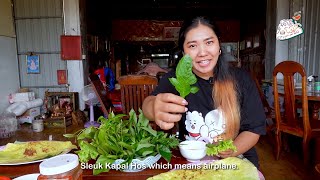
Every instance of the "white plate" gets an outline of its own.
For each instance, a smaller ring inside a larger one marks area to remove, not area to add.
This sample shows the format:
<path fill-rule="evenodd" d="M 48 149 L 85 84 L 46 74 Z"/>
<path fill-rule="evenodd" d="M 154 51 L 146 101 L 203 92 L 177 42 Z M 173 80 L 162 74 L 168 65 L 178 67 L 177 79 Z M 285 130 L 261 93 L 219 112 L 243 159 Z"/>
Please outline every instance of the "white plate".
<path fill-rule="evenodd" d="M 120 168 L 122 163 L 126 160 L 122 159 L 118 159 L 112 164 L 116 166 L 116 170 L 121 170 L 125 172 L 138 172 L 143 170 L 155 163 L 162 157 L 160 156 L 162 155 L 158 154 L 155 156 L 149 156 L 143 159 L 133 159 L 131 163 L 126 167 L 123 169 Z M 117 169 L 118 168 L 120 169 Z"/>
<path fill-rule="evenodd" d="M 36 174 L 29 174 L 18 177 L 13 179 L 14 180 L 37 180 L 37 179 L 40 174 L 38 173 L 34 173 Z"/>
<path fill-rule="evenodd" d="M 18 165 L 29 164 L 34 163 L 41 162 L 46 159 L 51 158 L 49 157 L 47 158 L 42 159 L 31 161 L 22 162 L 16 163 L 0 163 L 0 167 L 2 165 Z M 71 151 L 69 148 L 68 150 L 66 150 L 56 155 L 65 154 Z M 5 144 L 4 146 L 0 146 L 0 151 L 4 149 L 5 148 Z"/>

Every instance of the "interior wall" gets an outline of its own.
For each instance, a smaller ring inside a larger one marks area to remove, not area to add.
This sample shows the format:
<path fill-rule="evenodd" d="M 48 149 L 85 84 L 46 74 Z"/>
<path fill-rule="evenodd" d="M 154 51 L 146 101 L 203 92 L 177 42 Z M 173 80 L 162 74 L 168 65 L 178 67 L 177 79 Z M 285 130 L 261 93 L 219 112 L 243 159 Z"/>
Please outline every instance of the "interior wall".
<path fill-rule="evenodd" d="M 67 35 L 81 35 L 80 22 L 80 13 L 79 8 L 80 5 L 79 0 L 63 0 L 64 23 L 64 34 Z M 67 62 L 68 76 L 69 88 L 69 92 L 78 92 L 80 93 L 84 86 L 84 79 L 86 75 L 84 70 L 84 61 L 83 59 L 77 60 L 68 60 Z M 81 97 L 79 99 L 79 107 L 81 111 L 85 108 L 85 104 Z"/>
<path fill-rule="evenodd" d="M 1 59 L 0 74 L 0 113 L 4 111 L 9 105 L 8 99 L 8 95 L 17 91 L 20 85 L 19 81 L 18 68 L 18 62 L 16 52 L 17 52 L 16 45 L 16 40 L 13 23 L 12 12 L 11 0 L 1 0 L 0 3 L 0 61 Z"/>
<path fill-rule="evenodd" d="M 14 14 L 15 25 L 17 37 L 17 50 L 19 65 L 20 83 L 21 88 L 28 88 L 30 91 L 35 92 L 36 98 L 44 98 L 45 91 L 66 91 L 67 89 L 65 85 L 59 85 L 57 78 L 57 70 L 66 70 L 66 62 L 61 60 L 60 55 L 60 36 L 63 31 L 62 2 L 62 0 L 49 0 L 45 1 L 41 0 L 13 0 Z M 30 54 L 31 53 L 39 56 L 39 73 L 28 73 L 27 71 L 26 56 Z"/>

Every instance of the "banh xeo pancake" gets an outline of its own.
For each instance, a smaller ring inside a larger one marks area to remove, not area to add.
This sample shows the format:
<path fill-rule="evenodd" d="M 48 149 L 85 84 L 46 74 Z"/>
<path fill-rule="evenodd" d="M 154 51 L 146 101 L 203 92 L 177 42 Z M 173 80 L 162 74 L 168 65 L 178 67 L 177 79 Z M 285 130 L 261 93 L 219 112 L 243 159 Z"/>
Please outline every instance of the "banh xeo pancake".
<path fill-rule="evenodd" d="M 33 161 L 42 159 L 54 156 L 72 149 L 78 148 L 69 141 L 31 141 L 33 142 L 12 143 L 8 143 L 3 150 L 0 150 L 0 164 L 7 164 L 20 163 Z"/>
<path fill-rule="evenodd" d="M 240 180 L 258 180 L 259 176 L 257 168 L 248 160 L 244 160 L 234 157 L 230 157 L 225 159 L 213 162 L 214 163 L 203 165 L 199 165 L 199 168 L 173 170 L 168 172 L 159 174 L 155 176 L 149 178 L 146 180 L 178 180 L 176 179 L 191 180 L 195 179 L 200 180 L 209 180 L 214 179 L 225 180 L 229 179 L 231 180 L 235 179 Z"/>

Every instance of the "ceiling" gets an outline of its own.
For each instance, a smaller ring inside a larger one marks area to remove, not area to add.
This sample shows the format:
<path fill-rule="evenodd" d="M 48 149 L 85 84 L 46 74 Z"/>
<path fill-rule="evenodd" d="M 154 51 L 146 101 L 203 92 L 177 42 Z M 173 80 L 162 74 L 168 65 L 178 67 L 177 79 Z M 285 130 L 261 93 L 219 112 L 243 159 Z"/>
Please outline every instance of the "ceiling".
<path fill-rule="evenodd" d="M 221 20 L 239 20 L 243 24 L 247 24 L 260 21 L 264 24 L 266 17 L 266 0 L 247 0 L 243 1 L 239 0 L 133 0 L 128 2 L 127 0 L 117 0 L 112 2 L 103 0 L 87 0 L 87 20 L 92 24 L 98 24 L 98 26 L 106 26 L 111 21 L 115 19 L 137 19 L 160 20 L 182 20 L 189 16 L 200 15 L 209 16 Z M 103 22 L 103 24 L 99 23 Z"/>

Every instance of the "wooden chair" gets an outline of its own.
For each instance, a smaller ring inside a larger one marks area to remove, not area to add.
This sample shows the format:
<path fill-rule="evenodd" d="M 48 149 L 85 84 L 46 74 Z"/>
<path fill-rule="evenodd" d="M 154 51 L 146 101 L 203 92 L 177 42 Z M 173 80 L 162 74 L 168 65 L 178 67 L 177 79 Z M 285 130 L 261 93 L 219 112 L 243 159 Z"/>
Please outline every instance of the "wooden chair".
<path fill-rule="evenodd" d="M 302 144 L 304 163 L 306 166 L 309 162 L 309 143 L 311 138 L 316 137 L 320 137 L 320 129 L 312 129 L 309 119 L 308 104 L 306 80 L 306 73 L 304 67 L 300 64 L 296 62 L 292 61 L 284 61 L 275 66 L 273 73 L 274 104 L 275 108 L 276 122 L 276 148 L 275 154 L 277 161 L 280 155 L 281 149 L 281 133 L 286 133 L 303 138 Z M 296 73 L 300 74 L 302 79 L 302 95 L 298 100 L 300 101 L 302 110 L 302 117 L 298 117 L 297 112 L 297 100 L 295 94 L 294 80 L 294 76 Z M 282 116 L 280 110 L 279 92 L 284 92 L 282 93 L 284 100 L 284 113 Z M 277 76 L 280 72 L 283 76 L 284 90 L 279 90 L 279 86 Z"/>
<path fill-rule="evenodd" d="M 157 78 L 153 76 L 145 75 L 126 75 L 128 76 L 123 76 L 119 77 L 118 81 L 120 86 L 121 96 L 122 109 L 124 114 L 129 114 L 130 110 L 133 108 L 136 112 L 138 115 L 138 108 L 142 108 L 142 104 L 144 100 L 154 89 L 157 86 L 158 82 Z"/>
<path fill-rule="evenodd" d="M 98 76 L 98 75 L 97 75 L 93 73 L 89 75 L 89 81 L 92 85 L 93 89 L 95 92 L 97 96 L 101 106 L 102 111 L 106 117 L 107 117 L 110 111 L 113 111 L 114 108 L 111 100 L 108 95 L 109 92 L 106 90 Z"/>

